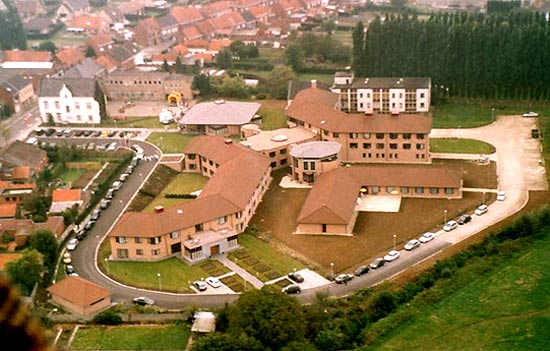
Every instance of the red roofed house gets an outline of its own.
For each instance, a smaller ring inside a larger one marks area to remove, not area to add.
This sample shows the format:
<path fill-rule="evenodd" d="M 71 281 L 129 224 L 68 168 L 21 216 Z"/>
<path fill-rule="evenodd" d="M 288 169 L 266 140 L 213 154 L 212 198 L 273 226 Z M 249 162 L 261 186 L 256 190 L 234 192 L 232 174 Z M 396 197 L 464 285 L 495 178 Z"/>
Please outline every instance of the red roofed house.
<path fill-rule="evenodd" d="M 228 1 L 218 1 L 210 3 L 205 5 L 201 6 L 200 11 L 202 15 L 206 18 L 216 18 L 229 13 L 232 12 L 232 2 Z"/>
<path fill-rule="evenodd" d="M 107 33 L 109 30 L 109 25 L 105 19 L 101 17 L 96 16 L 84 15 L 80 15 L 73 18 L 67 25 L 67 32 L 73 32 L 91 34 L 96 34 Z"/>
<path fill-rule="evenodd" d="M 157 45 L 162 43 L 162 31 L 160 26 L 153 16 L 139 21 L 138 22 L 134 30 L 134 38 L 136 43 L 144 47 L 153 46 Z"/>
<path fill-rule="evenodd" d="M 252 7 L 248 9 L 249 13 L 255 18 L 258 23 L 267 23 L 269 18 L 269 17 L 273 16 L 272 15 L 269 9 L 269 8 L 263 5 L 258 5 Z"/>
<path fill-rule="evenodd" d="M 197 26 L 193 25 L 182 29 L 180 30 L 180 34 L 183 40 L 193 40 L 202 38 L 203 36 L 202 32 L 199 30 Z"/>
<path fill-rule="evenodd" d="M 235 12 L 226 13 L 218 17 L 214 18 L 210 21 L 216 30 L 216 34 L 222 36 L 227 36 L 231 35 L 232 31 L 240 29 L 245 28 L 247 21 L 242 17 L 240 13 L 235 11 Z"/>
<path fill-rule="evenodd" d="M 50 230 L 59 240 L 65 229 L 64 218 L 61 216 L 51 216 L 44 222 L 35 223 L 30 219 L 4 219 L 0 221 L 0 235 L 8 235 L 13 239 L 14 239 L 18 247 L 23 247 L 26 243 L 28 237 L 37 230 Z"/>
<path fill-rule="evenodd" d="M 215 56 L 226 47 L 229 47 L 232 41 L 226 38 L 222 39 L 216 39 L 208 40 L 202 39 L 187 41 L 183 44 L 187 48 L 189 52 L 193 54 L 204 53 L 209 54 Z"/>
<path fill-rule="evenodd" d="M 49 212 L 52 213 L 62 213 L 67 209 L 71 208 L 76 205 L 79 207 L 81 206 L 83 202 L 81 189 L 57 189 L 52 191 L 52 203 Z"/>
<path fill-rule="evenodd" d="M 35 51 L 13 50 L 8 50 L 4 52 L 2 68 L 15 68 L 19 69 L 38 68 L 51 69 L 53 66 L 53 56 L 51 52 L 47 51 Z"/>
<path fill-rule="evenodd" d="M 104 53 L 109 51 L 115 43 L 113 39 L 110 35 L 106 34 L 99 34 L 91 37 L 86 41 L 86 46 L 90 47 L 95 51 L 96 56 L 100 56 Z"/>
<path fill-rule="evenodd" d="M 75 47 L 70 47 L 63 49 L 59 50 L 56 54 L 56 58 L 63 68 L 66 69 L 73 67 L 80 63 L 85 59 L 85 55 L 82 51 Z"/>
<path fill-rule="evenodd" d="M 80 277 L 70 276 L 47 288 L 51 295 L 51 301 L 56 304 L 73 313 L 83 316 L 89 316 L 111 306 L 111 292 L 104 288 Z"/>
<path fill-rule="evenodd" d="M 175 6 L 171 8 L 169 13 L 175 18 L 178 23 L 182 28 L 184 27 L 203 20 L 204 18 L 198 9 L 194 7 Z"/>
<path fill-rule="evenodd" d="M 13 203 L 8 203 L 6 204 L 0 204 L 0 219 L 10 218 L 14 218 L 16 216 L 17 210 L 17 204 Z"/>
<path fill-rule="evenodd" d="M 271 168 L 269 159 L 241 145 L 233 144 L 232 140 L 214 136 L 198 136 L 184 150 L 187 171 L 202 174 L 210 178 L 197 199 L 167 209 L 159 208 L 156 213 L 126 212 L 108 235 L 113 259 L 157 260 L 176 255 L 180 256 L 189 263 L 198 262 L 218 253 L 222 253 L 238 248 L 238 235 L 244 231 L 268 187 L 271 180 L 270 174 Z"/>

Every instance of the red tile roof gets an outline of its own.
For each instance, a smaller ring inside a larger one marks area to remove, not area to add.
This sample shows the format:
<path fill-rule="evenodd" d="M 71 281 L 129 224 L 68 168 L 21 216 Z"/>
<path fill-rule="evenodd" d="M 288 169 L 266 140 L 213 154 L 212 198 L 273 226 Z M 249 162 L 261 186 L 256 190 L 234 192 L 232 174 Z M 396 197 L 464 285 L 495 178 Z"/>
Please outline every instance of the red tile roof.
<path fill-rule="evenodd" d="M 13 203 L 8 203 L 10 204 L 0 204 L 0 218 L 11 218 L 15 217 L 17 210 L 17 204 Z"/>
<path fill-rule="evenodd" d="M 104 34 L 98 34 L 91 37 L 87 40 L 88 45 L 93 45 L 97 47 L 100 47 L 112 44 L 114 44 L 114 40 L 113 39 L 110 35 Z"/>
<path fill-rule="evenodd" d="M 239 12 L 232 12 L 230 13 L 224 14 L 219 17 L 211 19 L 211 22 L 214 27 L 218 29 L 231 29 L 235 28 L 240 25 L 244 25 L 246 22 Z"/>
<path fill-rule="evenodd" d="M 118 63 L 111 55 L 103 55 L 99 57 L 98 57 L 96 61 L 101 65 L 106 68 L 107 71 L 110 71 L 117 67 Z"/>
<path fill-rule="evenodd" d="M 179 44 L 175 46 L 171 49 L 179 55 L 182 56 L 187 55 L 189 52 L 188 48 L 183 44 Z"/>
<path fill-rule="evenodd" d="M 81 201 L 81 189 L 57 189 L 52 191 L 52 202 L 72 202 Z"/>
<path fill-rule="evenodd" d="M 22 255 L 24 254 L 16 253 L 2 253 L 4 254 L 0 254 L 0 271 L 2 271 L 4 270 L 7 263 L 13 261 L 14 261 L 24 256 Z"/>
<path fill-rule="evenodd" d="M 11 179 L 21 179 L 28 180 L 31 176 L 31 167 L 29 166 L 17 166 L 19 167 L 14 167 L 12 171 L 12 175 Z"/>
<path fill-rule="evenodd" d="M 194 40 L 189 40 L 184 42 L 184 45 L 188 48 L 201 48 L 205 49 L 207 48 L 209 44 L 209 40 L 205 39 L 196 39 Z"/>
<path fill-rule="evenodd" d="M 231 11 L 231 8 L 232 2 L 228 1 L 218 1 L 216 2 L 208 3 L 208 4 L 201 6 L 200 11 L 205 17 L 208 17 L 223 13 L 227 11 Z"/>
<path fill-rule="evenodd" d="M 23 233 L 30 234 L 35 231 L 41 229 L 46 229 L 50 230 L 58 237 L 62 234 L 64 227 L 65 229 L 64 220 L 62 216 L 53 216 L 48 218 L 46 222 L 35 223 L 30 219 L 7 219 L 0 221 L 0 231 L 13 231 Z"/>
<path fill-rule="evenodd" d="M 230 46 L 232 42 L 231 40 L 227 38 L 222 38 L 224 39 L 212 39 L 208 45 L 207 50 L 208 51 L 217 52 L 221 51 L 225 48 Z"/>
<path fill-rule="evenodd" d="M 96 16 L 84 15 L 79 15 L 81 16 L 74 17 L 67 25 L 68 28 L 80 28 L 86 30 L 91 30 L 100 31 L 107 28 L 107 24 L 104 18 Z"/>
<path fill-rule="evenodd" d="M 248 11 L 257 19 L 267 16 L 270 13 L 269 8 L 263 5 L 258 5 L 249 8 Z"/>
<path fill-rule="evenodd" d="M 58 60 L 62 63 L 67 66 L 73 66 L 78 64 L 84 60 L 85 59 L 85 55 L 78 49 L 74 47 L 70 47 L 61 50 L 56 53 Z"/>
<path fill-rule="evenodd" d="M 52 56 L 51 52 L 47 51 L 37 51 L 9 50 L 4 52 L 4 59 L 3 57 L 4 62 L 52 62 Z"/>
<path fill-rule="evenodd" d="M 18 190 L 31 189 L 35 189 L 36 185 L 32 183 L 26 183 L 22 184 L 12 183 L 5 181 L 0 181 L 0 189 L 9 190 Z"/>
<path fill-rule="evenodd" d="M 112 293 L 110 291 L 102 287 L 80 277 L 70 276 L 53 285 L 47 289 L 51 294 L 56 295 L 64 300 L 81 307 L 87 307 L 102 299 L 109 297 Z"/>
<path fill-rule="evenodd" d="M 203 19 L 202 15 L 198 9 L 194 7 L 175 6 L 170 9 L 170 13 L 177 21 L 181 25 L 183 25 L 199 21 Z"/>
<path fill-rule="evenodd" d="M 211 20 L 202 20 L 204 21 L 197 22 L 195 25 L 203 35 L 208 37 L 213 35 L 215 33 L 216 29 L 212 23 Z"/>
<path fill-rule="evenodd" d="M 184 39 L 184 40 L 188 40 L 199 39 L 203 35 L 201 31 L 199 30 L 197 26 L 191 26 L 181 30 L 181 33 Z"/>

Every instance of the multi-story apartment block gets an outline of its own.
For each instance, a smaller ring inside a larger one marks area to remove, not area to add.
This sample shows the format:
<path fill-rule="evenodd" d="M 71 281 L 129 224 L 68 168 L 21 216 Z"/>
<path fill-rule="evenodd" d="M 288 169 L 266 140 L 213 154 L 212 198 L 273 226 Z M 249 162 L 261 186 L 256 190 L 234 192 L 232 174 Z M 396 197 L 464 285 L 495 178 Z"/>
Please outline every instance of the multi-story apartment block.
<path fill-rule="evenodd" d="M 185 149 L 185 170 L 198 173 L 210 178 L 197 199 L 167 209 L 159 208 L 153 213 L 126 212 L 108 235 L 113 259 L 156 260 L 179 254 L 186 261 L 190 263 L 198 262 L 218 253 L 224 253 L 239 247 L 238 236 L 246 227 L 271 182 L 269 159 L 240 145 L 233 144 L 231 140 L 213 136 L 201 136 L 194 139 Z"/>
<path fill-rule="evenodd" d="M 342 162 L 397 163 L 430 163 L 429 144 L 429 135 L 432 125 L 432 117 L 421 114 L 378 114 L 368 115 L 348 113 L 340 111 L 340 95 L 316 88 L 314 83 L 311 88 L 300 91 L 287 109 L 290 125 L 299 125 L 309 129 L 320 136 L 321 140 L 337 142 L 342 145 L 340 155 Z"/>
<path fill-rule="evenodd" d="M 101 120 L 101 116 L 105 114 L 104 106 L 104 102 L 96 100 L 104 95 L 98 93 L 99 88 L 94 78 L 68 78 L 60 77 L 58 78 L 49 78 L 41 80 L 38 102 L 41 119 L 45 123 L 49 121 L 50 115 L 55 123 L 90 123 L 99 124 Z"/>
<path fill-rule="evenodd" d="M 430 108 L 431 78 L 369 78 L 355 79 L 353 73 L 349 72 L 337 72 L 334 79 L 334 83 L 331 89 L 333 92 L 339 94 L 339 105 L 341 110 L 347 112 L 363 112 L 366 114 L 373 114 L 378 113 L 382 114 L 419 113 L 428 113 Z"/>

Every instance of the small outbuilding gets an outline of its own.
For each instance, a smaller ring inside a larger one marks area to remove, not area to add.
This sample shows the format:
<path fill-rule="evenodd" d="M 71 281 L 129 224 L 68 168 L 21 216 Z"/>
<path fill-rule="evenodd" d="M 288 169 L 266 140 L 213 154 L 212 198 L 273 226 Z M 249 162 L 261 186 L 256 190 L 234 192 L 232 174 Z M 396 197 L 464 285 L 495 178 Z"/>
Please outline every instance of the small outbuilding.
<path fill-rule="evenodd" d="M 215 320 L 216 318 L 213 312 L 203 311 L 197 311 L 194 315 L 194 321 L 191 330 L 192 332 L 201 333 L 209 333 L 215 331 Z"/>
<path fill-rule="evenodd" d="M 111 306 L 111 292 L 104 288 L 80 277 L 74 276 L 70 276 L 46 289 L 51 293 L 51 299 L 53 303 L 57 304 L 71 312 L 83 316 L 89 316 L 95 313 Z"/>

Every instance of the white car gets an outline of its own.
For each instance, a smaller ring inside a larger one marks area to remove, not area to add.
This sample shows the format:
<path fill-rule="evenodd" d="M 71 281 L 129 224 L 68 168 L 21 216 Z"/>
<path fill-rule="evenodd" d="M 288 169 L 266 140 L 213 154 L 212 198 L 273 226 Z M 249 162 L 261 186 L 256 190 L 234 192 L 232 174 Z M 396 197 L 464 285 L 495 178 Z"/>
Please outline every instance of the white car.
<path fill-rule="evenodd" d="M 422 243 L 426 243 L 434 239 L 435 238 L 434 234 L 430 232 L 427 232 L 417 239 Z"/>
<path fill-rule="evenodd" d="M 76 249 L 76 247 L 78 244 L 78 239 L 74 238 L 72 239 L 70 239 L 67 244 L 67 249 L 68 251 L 72 251 Z"/>
<path fill-rule="evenodd" d="M 400 253 L 399 252 L 395 250 L 391 250 L 388 254 L 384 256 L 384 260 L 387 262 L 390 262 L 395 260 L 399 258 L 400 257 Z"/>
<path fill-rule="evenodd" d="M 538 113 L 531 111 L 525 113 L 524 112 L 522 116 L 525 117 L 538 117 Z"/>
<path fill-rule="evenodd" d="M 116 142 L 112 142 L 114 143 L 109 144 L 106 149 L 108 151 L 115 151 L 117 147 L 118 146 Z"/>
<path fill-rule="evenodd" d="M 456 222 L 457 221 L 451 220 L 444 225 L 443 230 L 448 232 L 453 230 L 457 228 L 458 227 L 458 223 Z"/>
<path fill-rule="evenodd" d="M 506 199 L 506 195 L 505 191 L 499 191 L 497 194 L 497 201 L 504 201 Z"/>
<path fill-rule="evenodd" d="M 193 286 L 198 290 L 200 291 L 204 291 L 207 290 L 207 285 L 204 281 L 200 280 L 198 280 L 193 282 Z"/>
<path fill-rule="evenodd" d="M 419 247 L 420 247 L 420 241 L 415 239 L 413 239 L 408 242 L 408 243 L 404 245 L 404 249 L 408 251 L 414 250 L 415 249 Z"/>
<path fill-rule="evenodd" d="M 481 205 L 476 209 L 474 213 L 478 216 L 480 216 L 484 214 L 488 211 L 488 206 L 484 204 L 482 205 Z"/>
<path fill-rule="evenodd" d="M 214 277 L 208 277 L 205 279 L 206 283 L 207 283 L 214 288 L 217 288 L 223 285 L 221 283 L 217 278 Z"/>

